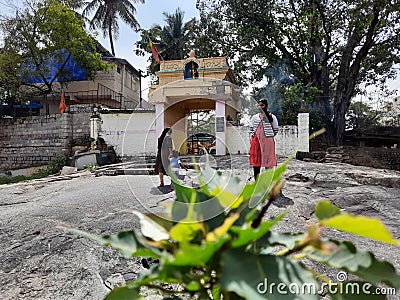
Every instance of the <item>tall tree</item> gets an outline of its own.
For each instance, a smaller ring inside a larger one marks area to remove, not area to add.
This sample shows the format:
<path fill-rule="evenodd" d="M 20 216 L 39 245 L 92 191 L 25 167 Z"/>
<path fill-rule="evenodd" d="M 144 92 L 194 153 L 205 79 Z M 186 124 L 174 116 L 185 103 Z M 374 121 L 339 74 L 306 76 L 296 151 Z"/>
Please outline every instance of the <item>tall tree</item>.
<path fill-rule="evenodd" d="M 137 55 L 145 55 L 145 53 L 151 53 L 151 49 L 149 45 L 150 40 L 155 44 L 160 55 L 163 60 L 168 60 L 183 59 L 188 54 L 193 36 L 193 27 L 195 20 L 194 18 L 184 23 L 184 12 L 178 7 L 175 12 L 171 14 L 166 12 L 163 12 L 165 24 L 164 26 L 157 24 L 148 30 L 142 30 L 141 39 L 135 43 L 137 47 L 135 51 Z M 149 68 L 149 73 L 153 74 L 159 68 L 153 61 Z"/>
<path fill-rule="evenodd" d="M 100 29 L 103 33 L 104 38 L 108 35 L 112 53 L 115 57 L 114 38 L 118 38 L 119 30 L 118 20 L 120 19 L 136 31 L 141 27 L 135 17 L 136 11 L 134 4 L 139 3 L 144 3 L 146 0 L 93 0 L 87 4 L 83 11 L 83 16 L 89 16 L 94 10 L 95 12 L 90 22 L 90 29 Z"/>
<path fill-rule="evenodd" d="M 19 75 L 21 71 L 19 66 L 21 65 L 20 58 L 16 51 L 7 51 L 5 48 L 0 51 L 0 104 L 12 104 L 18 100 L 19 96 L 19 88 L 21 85 L 21 79 Z"/>
<path fill-rule="evenodd" d="M 343 0 L 251 0 L 247 1 L 225 0 L 198 0 L 198 6 L 206 16 L 223 24 L 223 29 L 218 32 L 214 40 L 219 41 L 222 34 L 232 36 L 225 45 L 236 71 L 243 81 L 253 82 L 269 75 L 265 72 L 275 65 L 284 63 L 289 67 L 296 82 L 306 86 L 316 87 L 320 92 L 313 102 L 313 107 L 319 109 L 325 117 L 325 121 L 335 142 L 339 144 L 343 142 L 345 123 L 345 116 L 353 96 L 357 93 L 361 82 L 372 84 L 384 84 L 387 79 L 396 76 L 392 66 L 400 61 L 400 34 L 400 0 L 356 0 L 351 2 Z"/>
<path fill-rule="evenodd" d="M 72 60 L 84 70 L 87 78 L 93 79 L 97 71 L 107 70 L 107 64 L 102 61 L 101 54 L 96 52 L 95 40 L 85 31 L 83 21 L 76 17 L 75 13 L 56 0 L 47 0 L 43 1 L 32 1 L 23 11 L 19 11 L 16 17 L 10 17 L 2 21 L 0 25 L 3 32 L 4 44 L 1 54 L 1 58 L 14 57 L 13 59 L 0 59 L 0 70 L 10 70 L 6 76 L 11 84 L 24 85 L 32 88 L 34 94 L 48 94 L 53 91 L 55 82 L 65 84 L 71 81 L 71 70 L 68 66 L 68 62 Z"/>

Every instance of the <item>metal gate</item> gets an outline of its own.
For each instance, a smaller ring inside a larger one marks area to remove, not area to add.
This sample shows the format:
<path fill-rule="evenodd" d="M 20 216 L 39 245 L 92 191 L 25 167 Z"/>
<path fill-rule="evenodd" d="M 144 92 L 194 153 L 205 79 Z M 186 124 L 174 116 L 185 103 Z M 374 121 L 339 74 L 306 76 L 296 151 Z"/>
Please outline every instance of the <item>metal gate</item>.
<path fill-rule="evenodd" d="M 187 135 L 187 144 L 188 154 L 199 155 L 210 153 L 215 145 L 215 110 L 195 110 L 190 113 L 188 118 Z"/>

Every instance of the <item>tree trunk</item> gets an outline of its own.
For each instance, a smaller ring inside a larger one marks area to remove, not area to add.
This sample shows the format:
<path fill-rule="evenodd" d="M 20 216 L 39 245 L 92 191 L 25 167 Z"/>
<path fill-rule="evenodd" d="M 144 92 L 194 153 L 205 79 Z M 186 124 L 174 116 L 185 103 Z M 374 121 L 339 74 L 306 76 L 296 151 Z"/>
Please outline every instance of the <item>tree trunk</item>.
<path fill-rule="evenodd" d="M 115 57 L 115 51 L 113 42 L 112 27 L 110 22 L 109 27 L 109 38 L 111 50 L 112 55 Z"/>
<path fill-rule="evenodd" d="M 345 125 L 345 115 L 348 109 L 352 97 L 353 97 L 359 74 L 361 64 L 374 44 L 373 38 L 379 19 L 379 15 L 380 9 L 378 5 L 374 5 L 372 12 L 373 14 L 365 36 L 355 30 L 350 35 L 344 48 L 339 69 L 338 80 L 334 105 L 334 125 L 333 123 L 335 141 L 337 145 L 342 145 L 344 141 Z M 361 48 L 354 54 L 354 50 L 358 47 L 364 37 L 365 41 Z"/>
<path fill-rule="evenodd" d="M 333 127 L 334 133 L 333 131 L 334 136 L 334 140 L 337 145 L 342 145 L 344 141 L 345 125 L 345 115 L 347 110 L 345 101 L 343 99 L 341 100 L 336 100 L 337 104 L 334 109 L 334 122 Z"/>
<path fill-rule="evenodd" d="M 311 7 L 312 11 L 312 15 L 315 15 L 315 21 L 312 18 L 310 26 L 312 51 L 311 53 L 313 60 L 311 64 L 311 81 L 313 86 L 318 88 L 321 92 L 321 94 L 313 100 L 313 105 L 321 114 L 323 121 L 329 132 L 331 132 L 331 118 L 332 114 L 330 101 L 329 72 L 327 59 L 330 48 L 329 37 L 330 39 L 329 32 L 324 32 L 327 36 L 328 43 L 324 49 L 320 33 L 321 28 L 319 16 L 317 17 L 319 12 L 318 3 L 312 1 Z M 329 136 L 326 141 L 329 143 L 331 139 Z"/>

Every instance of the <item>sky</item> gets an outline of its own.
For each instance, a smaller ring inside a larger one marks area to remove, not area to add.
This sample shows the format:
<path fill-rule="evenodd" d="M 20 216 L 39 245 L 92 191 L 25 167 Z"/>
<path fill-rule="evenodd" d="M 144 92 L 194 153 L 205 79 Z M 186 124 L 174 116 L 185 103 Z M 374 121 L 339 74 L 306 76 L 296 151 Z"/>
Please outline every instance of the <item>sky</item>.
<path fill-rule="evenodd" d="M 136 18 L 143 29 L 150 29 L 154 24 L 165 25 L 163 13 L 164 12 L 171 14 L 175 12 L 178 7 L 184 12 L 184 23 L 194 17 L 199 18 L 199 13 L 196 7 L 196 0 L 145 0 L 144 4 L 139 3 L 135 4 L 136 10 Z M 143 71 L 144 74 L 147 68 L 149 55 L 145 56 L 136 56 L 134 53 L 135 47 L 134 43 L 140 39 L 140 35 L 127 26 L 120 22 L 120 28 L 118 40 L 114 40 L 114 44 L 116 55 L 116 57 L 123 58 L 130 62 L 134 68 Z M 147 99 L 148 92 L 148 88 L 150 84 L 150 78 L 147 77 L 142 79 L 143 98 Z M 111 51 L 110 43 L 107 36 L 104 40 L 101 32 L 97 37 L 97 38 L 105 48 Z"/>

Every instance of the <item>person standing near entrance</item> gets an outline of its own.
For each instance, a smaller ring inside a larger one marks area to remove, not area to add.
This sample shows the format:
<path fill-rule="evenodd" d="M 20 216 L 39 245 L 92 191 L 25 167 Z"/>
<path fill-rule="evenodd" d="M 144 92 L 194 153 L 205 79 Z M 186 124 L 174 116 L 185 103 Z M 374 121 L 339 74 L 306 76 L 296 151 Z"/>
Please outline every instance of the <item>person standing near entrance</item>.
<path fill-rule="evenodd" d="M 250 122 L 251 137 L 250 142 L 250 165 L 253 166 L 254 174 L 254 178 L 256 179 L 260 173 L 261 167 L 270 168 L 277 166 L 277 163 L 275 151 L 275 144 L 274 137 L 278 132 L 278 122 L 276 116 L 271 113 L 268 109 L 268 103 L 267 99 L 261 99 L 258 101 L 258 105 L 260 112 L 257 114 L 252 116 Z"/>
<path fill-rule="evenodd" d="M 155 172 L 159 174 L 160 183 L 160 187 L 164 187 L 164 175 L 167 175 L 168 169 L 169 169 L 170 159 L 172 156 L 172 152 L 174 147 L 172 138 L 171 136 L 172 132 L 172 128 L 165 128 L 162 133 L 158 139 L 157 150 L 157 154 L 155 168 Z"/>

